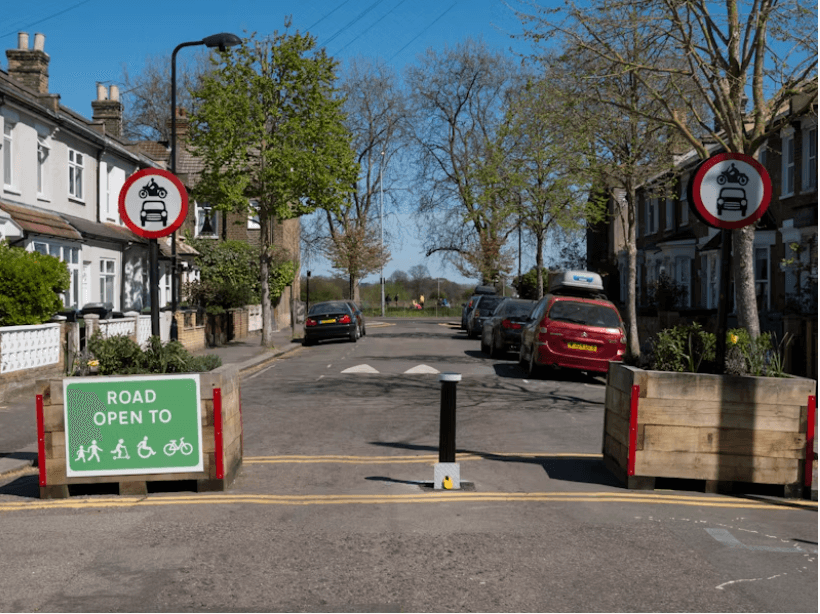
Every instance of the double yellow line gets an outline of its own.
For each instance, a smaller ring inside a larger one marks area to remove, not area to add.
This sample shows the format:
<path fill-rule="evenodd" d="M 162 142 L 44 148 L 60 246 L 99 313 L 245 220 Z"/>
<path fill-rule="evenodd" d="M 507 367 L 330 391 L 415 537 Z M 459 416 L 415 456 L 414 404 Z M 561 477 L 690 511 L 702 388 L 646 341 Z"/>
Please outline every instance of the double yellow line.
<path fill-rule="evenodd" d="M 317 464 L 321 463 L 358 464 L 434 464 L 438 462 L 438 454 L 423 454 L 425 455 L 402 456 L 391 455 L 381 456 L 321 455 L 323 456 L 292 455 L 244 457 L 243 464 Z M 459 453 L 456 458 L 459 463 L 468 461 L 483 460 L 514 460 L 572 458 L 602 458 L 601 454 L 589 454 L 567 453 L 563 454 L 515 453 L 489 453 L 485 454 L 471 453 Z"/>

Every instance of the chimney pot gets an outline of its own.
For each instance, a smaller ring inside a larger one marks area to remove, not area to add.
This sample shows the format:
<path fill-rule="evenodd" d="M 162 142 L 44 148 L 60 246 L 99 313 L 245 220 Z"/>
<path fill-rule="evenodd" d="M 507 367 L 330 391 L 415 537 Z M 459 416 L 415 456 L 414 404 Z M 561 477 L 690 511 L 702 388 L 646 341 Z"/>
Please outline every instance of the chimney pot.
<path fill-rule="evenodd" d="M 28 50 L 29 44 L 29 37 L 28 33 L 24 32 L 18 32 L 18 49 L 23 50 Z"/>
<path fill-rule="evenodd" d="M 107 99 L 106 92 L 106 87 L 104 84 L 98 83 L 97 86 L 97 100 L 100 101 L 105 100 Z"/>
<path fill-rule="evenodd" d="M 114 85 L 113 85 L 111 86 L 110 87 L 110 94 L 109 98 L 112 102 L 113 101 L 119 102 L 119 90 L 118 86 Z"/>
<path fill-rule="evenodd" d="M 44 51 L 45 35 L 42 33 L 35 33 L 34 45 L 34 49 L 38 51 Z"/>

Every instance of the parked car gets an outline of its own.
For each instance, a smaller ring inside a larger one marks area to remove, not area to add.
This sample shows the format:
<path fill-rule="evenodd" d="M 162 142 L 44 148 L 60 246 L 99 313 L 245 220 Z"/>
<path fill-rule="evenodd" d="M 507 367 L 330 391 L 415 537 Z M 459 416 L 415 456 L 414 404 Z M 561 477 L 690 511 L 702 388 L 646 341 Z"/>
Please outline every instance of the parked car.
<path fill-rule="evenodd" d="M 481 351 L 493 357 L 498 357 L 508 352 L 518 351 L 520 344 L 521 330 L 537 301 L 522 299 L 509 299 L 501 302 L 492 315 L 484 322 L 481 335 Z"/>
<path fill-rule="evenodd" d="M 356 342 L 359 337 L 359 326 L 355 315 L 347 301 L 328 301 L 314 304 L 310 308 L 305 323 L 303 345 L 308 346 L 320 340 L 348 337 L 351 342 Z"/>
<path fill-rule="evenodd" d="M 522 331 L 519 361 L 530 377 L 536 377 L 543 372 L 543 367 L 562 367 L 606 374 L 610 361 L 622 361 L 626 351 L 626 341 L 623 322 L 616 307 L 606 299 L 548 294 L 535 305 Z"/>
<path fill-rule="evenodd" d="M 491 286 L 476 286 L 473 294 L 468 302 L 462 305 L 463 308 L 460 328 L 463 330 L 467 330 L 467 317 L 474 307 L 478 297 L 484 295 L 495 295 L 496 293 L 495 287 Z"/>
<path fill-rule="evenodd" d="M 467 316 L 466 328 L 468 337 L 472 338 L 476 338 L 480 336 L 484 321 L 491 316 L 493 312 L 501 302 L 508 300 L 509 297 L 490 295 L 482 295 L 477 298 L 472 309 Z"/>
<path fill-rule="evenodd" d="M 362 311 L 355 302 L 348 300 L 347 303 L 350 307 L 356 317 L 359 329 L 359 336 L 362 337 L 366 335 L 366 330 L 365 319 Z"/>

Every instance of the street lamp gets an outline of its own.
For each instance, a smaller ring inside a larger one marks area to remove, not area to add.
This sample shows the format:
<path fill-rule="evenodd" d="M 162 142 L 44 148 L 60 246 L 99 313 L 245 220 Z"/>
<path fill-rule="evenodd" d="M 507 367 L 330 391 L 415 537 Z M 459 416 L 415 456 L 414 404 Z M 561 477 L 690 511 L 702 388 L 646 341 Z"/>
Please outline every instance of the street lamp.
<path fill-rule="evenodd" d="M 381 152 L 382 159 L 381 159 L 379 180 L 380 188 L 380 226 L 381 232 L 380 265 L 381 306 L 381 317 L 385 317 L 385 282 L 383 274 L 384 259 L 383 258 L 384 251 L 383 247 L 383 172 L 385 151 Z"/>
<path fill-rule="evenodd" d="M 176 149 L 176 58 L 177 54 L 183 47 L 203 45 L 209 48 L 216 48 L 221 52 L 225 52 L 228 48 L 242 43 L 241 39 L 232 33 L 219 33 L 207 37 L 201 40 L 181 43 L 175 47 L 172 53 L 171 90 L 171 173 L 176 175 L 176 164 L 177 160 Z M 176 231 L 172 235 L 172 268 L 171 291 L 172 310 L 171 331 L 171 340 L 178 340 L 178 335 L 176 316 L 178 301 L 177 256 L 176 245 Z"/>

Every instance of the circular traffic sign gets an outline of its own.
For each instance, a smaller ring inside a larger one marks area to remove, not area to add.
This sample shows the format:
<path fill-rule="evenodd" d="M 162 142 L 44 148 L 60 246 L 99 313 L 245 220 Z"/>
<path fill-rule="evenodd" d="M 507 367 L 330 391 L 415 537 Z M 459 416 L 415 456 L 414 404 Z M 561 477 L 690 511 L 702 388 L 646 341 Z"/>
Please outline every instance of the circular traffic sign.
<path fill-rule="evenodd" d="M 124 183 L 119 196 L 119 213 L 126 226 L 138 235 L 147 238 L 157 238 L 170 235 L 180 227 L 184 221 L 188 210 L 188 197 L 186 189 L 180 180 L 170 172 L 159 169 L 143 169 L 130 176 Z"/>
<path fill-rule="evenodd" d="M 721 153 L 709 158 L 698 167 L 690 183 L 690 199 L 696 215 L 709 226 L 725 229 L 737 229 L 751 224 L 762 217 L 770 203 L 772 191 L 771 180 L 765 168 L 751 156 L 734 153 Z"/>

